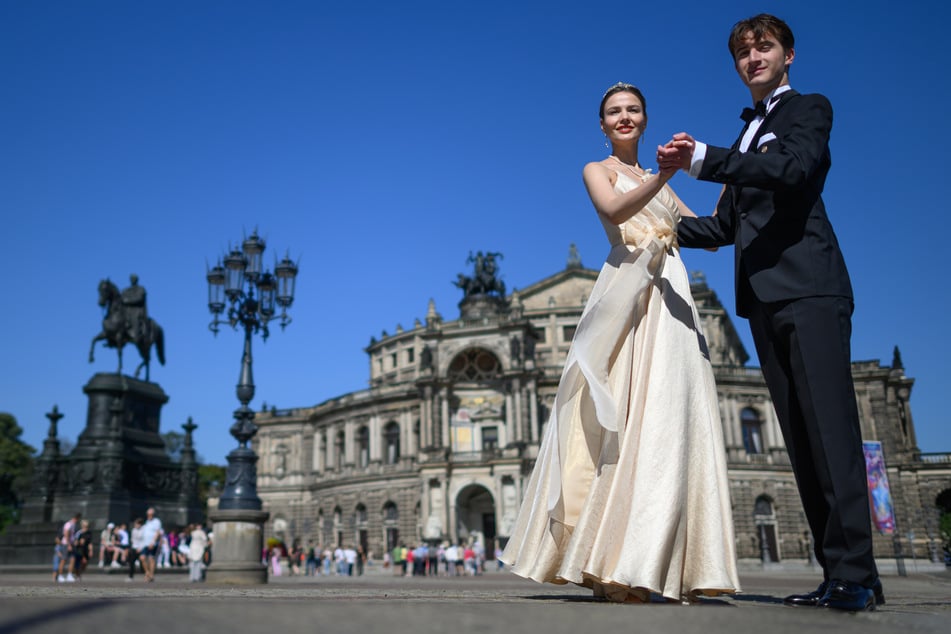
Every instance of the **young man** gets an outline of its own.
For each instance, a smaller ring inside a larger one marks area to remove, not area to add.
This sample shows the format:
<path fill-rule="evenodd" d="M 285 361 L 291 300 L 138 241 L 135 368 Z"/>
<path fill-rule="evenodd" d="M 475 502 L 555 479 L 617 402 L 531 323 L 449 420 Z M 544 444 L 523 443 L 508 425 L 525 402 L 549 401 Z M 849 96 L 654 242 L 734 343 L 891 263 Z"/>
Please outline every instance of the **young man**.
<path fill-rule="evenodd" d="M 142 556 L 141 561 L 145 579 L 150 582 L 154 581 L 154 577 L 156 566 L 156 561 L 161 544 L 161 539 L 163 534 L 162 523 L 155 515 L 155 509 L 150 507 L 146 512 L 146 520 L 142 527 L 143 541 L 145 545 L 142 551 Z"/>
<path fill-rule="evenodd" d="M 859 420 L 851 374 L 850 343 L 853 302 L 849 276 L 821 196 L 831 162 L 828 144 L 832 123 L 832 107 L 822 94 L 801 95 L 789 87 L 789 68 L 795 58 L 793 34 L 784 21 L 764 13 L 735 24 L 728 43 L 737 73 L 750 92 L 755 108 L 744 110 L 745 128 L 731 149 L 702 144 L 686 133 L 676 134 L 666 146 L 657 148 L 659 167 L 680 167 L 696 178 L 725 184 L 715 217 L 683 218 L 677 233 L 681 246 L 706 248 L 735 244 L 736 314 L 748 318 L 763 373 L 777 413 L 825 578 L 815 592 L 787 597 L 786 604 L 849 610 L 871 610 L 884 601 L 873 555 L 867 486 Z"/>
<path fill-rule="evenodd" d="M 81 513 L 77 513 L 65 523 L 58 535 L 54 561 L 56 562 L 56 580 L 61 583 L 64 582 L 74 582 L 76 579 L 70 570 L 65 578 L 63 575 L 64 571 L 68 569 L 71 561 L 73 548 L 73 542 L 75 534 L 79 529 L 79 524 L 81 517 Z"/>

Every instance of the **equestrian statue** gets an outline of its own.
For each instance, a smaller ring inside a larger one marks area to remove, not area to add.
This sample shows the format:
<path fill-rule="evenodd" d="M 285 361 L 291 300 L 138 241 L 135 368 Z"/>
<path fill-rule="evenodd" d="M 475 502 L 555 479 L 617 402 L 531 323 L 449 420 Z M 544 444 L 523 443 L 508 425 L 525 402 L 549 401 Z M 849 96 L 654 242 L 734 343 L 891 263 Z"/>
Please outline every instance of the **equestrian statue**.
<path fill-rule="evenodd" d="M 457 279 L 453 284 L 464 291 L 464 298 L 480 295 L 486 295 L 497 294 L 501 299 L 505 297 L 505 284 L 498 276 L 496 258 L 501 259 L 502 253 L 484 253 L 480 251 L 474 256 L 470 253 L 466 264 L 474 264 L 474 277 L 469 277 L 459 273 Z"/>
<path fill-rule="evenodd" d="M 159 362 L 164 366 L 164 336 L 162 328 L 147 315 L 145 289 L 138 284 L 138 276 L 133 273 L 130 277 L 131 286 L 120 292 L 117 286 L 107 278 L 99 282 L 98 288 L 99 298 L 98 303 L 104 310 L 105 316 L 102 322 L 102 331 L 92 339 L 89 357 L 90 364 L 94 361 L 94 350 L 97 342 L 105 340 L 105 346 L 117 349 L 119 362 L 117 372 L 122 373 L 122 350 L 125 345 L 131 343 L 137 348 L 142 360 L 135 371 L 134 377 L 138 378 L 140 370 L 145 369 L 145 380 L 149 382 L 150 349 L 154 343 Z"/>

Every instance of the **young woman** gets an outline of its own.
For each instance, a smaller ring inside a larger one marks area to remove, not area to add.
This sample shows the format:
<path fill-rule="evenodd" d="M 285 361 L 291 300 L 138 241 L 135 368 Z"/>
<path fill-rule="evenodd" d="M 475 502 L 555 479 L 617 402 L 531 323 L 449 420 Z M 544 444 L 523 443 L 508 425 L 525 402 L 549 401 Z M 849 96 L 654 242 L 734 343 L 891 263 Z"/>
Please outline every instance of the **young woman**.
<path fill-rule="evenodd" d="M 713 374 L 686 270 L 679 256 L 676 235 L 680 214 L 693 215 L 666 184 L 675 169 L 653 174 L 639 165 L 637 151 L 648 121 L 644 96 L 634 85 L 618 83 L 603 95 L 599 123 L 613 150 L 607 158 L 584 166 L 583 180 L 612 247 L 576 329 L 539 454 L 512 535 L 501 558 L 518 574 L 540 582 L 573 583 L 592 588 L 597 596 L 620 602 L 647 602 L 652 592 L 674 601 L 692 601 L 698 597 L 739 591 L 724 447 Z"/>

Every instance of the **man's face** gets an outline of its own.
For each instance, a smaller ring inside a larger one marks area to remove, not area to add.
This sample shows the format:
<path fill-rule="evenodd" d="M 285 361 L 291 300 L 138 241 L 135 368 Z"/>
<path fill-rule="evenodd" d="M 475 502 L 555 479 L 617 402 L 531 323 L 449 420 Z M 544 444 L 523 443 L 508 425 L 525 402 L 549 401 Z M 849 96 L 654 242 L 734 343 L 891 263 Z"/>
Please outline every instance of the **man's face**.
<path fill-rule="evenodd" d="M 761 99 L 777 87 L 788 82 L 786 67 L 794 60 L 794 49 L 785 50 L 775 37 L 770 32 L 757 41 L 751 31 L 734 49 L 735 67 L 741 79 L 749 88 L 755 99 Z"/>

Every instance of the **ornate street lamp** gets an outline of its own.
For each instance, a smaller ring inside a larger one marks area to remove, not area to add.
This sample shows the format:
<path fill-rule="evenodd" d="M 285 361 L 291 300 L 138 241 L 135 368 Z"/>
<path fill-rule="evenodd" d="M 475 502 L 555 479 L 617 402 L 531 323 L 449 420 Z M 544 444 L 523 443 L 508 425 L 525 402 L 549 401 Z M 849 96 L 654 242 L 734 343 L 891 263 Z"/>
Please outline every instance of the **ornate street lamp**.
<path fill-rule="evenodd" d="M 282 329 L 292 321 L 286 312 L 293 302 L 294 283 L 298 270 L 297 266 L 287 257 L 275 266 L 276 279 L 270 272 L 262 270 L 262 257 L 266 244 L 255 232 L 243 241 L 241 250 L 233 249 L 223 258 L 223 265 L 219 263 L 208 271 L 206 277 L 209 289 L 209 309 L 214 318 L 209 327 L 216 336 L 220 325 L 226 322 L 235 330 L 242 326 L 245 334 L 240 376 L 236 392 L 241 405 L 234 413 L 236 419 L 230 430 L 239 443 L 239 447 L 228 454 L 228 476 L 219 503 L 219 509 L 261 509 L 261 502 L 256 493 L 255 466 L 258 458 L 248 444 L 257 432 L 257 426 L 253 423 L 254 413 L 249 406 L 255 391 L 252 373 L 252 335 L 260 332 L 265 341 L 269 335 L 268 323 L 275 318 L 275 304 L 281 305 L 280 324 Z M 227 322 L 220 320 L 227 305 Z"/>
<path fill-rule="evenodd" d="M 275 265 L 275 274 L 263 270 L 262 264 L 265 242 L 254 232 L 242 242 L 241 249 L 233 249 L 207 271 L 208 293 L 208 307 L 214 319 L 208 326 L 216 336 L 220 325 L 227 323 L 235 330 L 244 328 L 244 345 L 239 380 L 235 392 L 241 405 L 234 413 L 235 421 L 229 431 L 240 445 L 226 456 L 228 463 L 224 488 L 219 499 L 218 510 L 214 515 L 216 552 L 215 563 L 209 570 L 209 575 L 222 582 L 241 583 L 266 583 L 266 571 L 260 566 L 260 529 L 267 517 L 256 491 L 256 465 L 258 457 L 248 443 L 257 433 L 253 411 L 248 407 L 255 394 L 252 372 L 252 335 L 260 332 L 265 341 L 269 335 L 268 323 L 278 317 L 282 330 L 291 322 L 286 312 L 293 302 L 297 265 L 287 257 Z M 218 555 L 217 546 L 222 546 L 223 557 Z M 230 540 L 235 543 L 223 545 L 222 539 Z M 281 307 L 281 314 L 276 316 L 276 305 Z"/>

